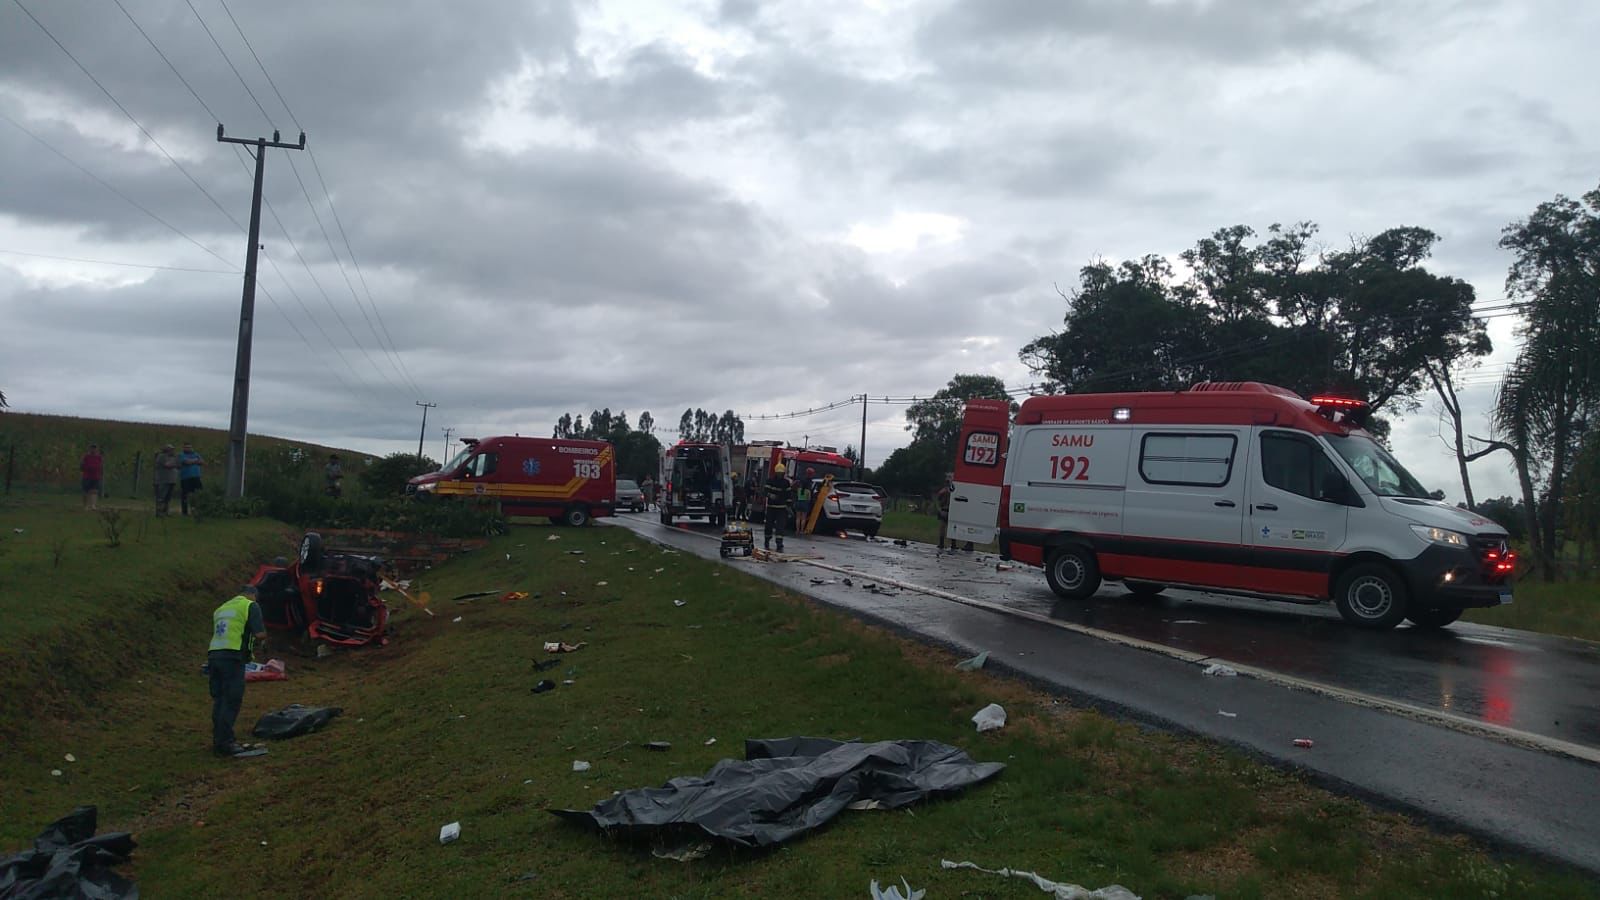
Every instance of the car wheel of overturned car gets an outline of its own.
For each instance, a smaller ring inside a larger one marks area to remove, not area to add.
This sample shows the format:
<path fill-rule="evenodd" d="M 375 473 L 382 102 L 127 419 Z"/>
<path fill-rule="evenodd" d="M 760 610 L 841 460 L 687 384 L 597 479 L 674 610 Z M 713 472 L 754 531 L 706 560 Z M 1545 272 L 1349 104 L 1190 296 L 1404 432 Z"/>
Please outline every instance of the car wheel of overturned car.
<path fill-rule="evenodd" d="M 565 524 L 572 527 L 581 527 L 589 524 L 590 518 L 589 512 L 586 508 L 579 506 L 574 506 L 567 510 L 562 519 Z"/>
<path fill-rule="evenodd" d="M 1045 564 L 1045 574 L 1050 587 L 1060 597 L 1071 600 L 1087 599 L 1097 592 L 1101 582 L 1097 561 L 1093 551 L 1080 545 L 1068 545 L 1051 550 Z"/>
<path fill-rule="evenodd" d="M 1406 615 L 1406 619 L 1411 622 L 1414 629 L 1423 630 L 1435 630 L 1452 624 L 1460 618 L 1465 610 L 1458 608 L 1438 608 L 1436 609 L 1417 609 L 1409 611 Z"/>
<path fill-rule="evenodd" d="M 1158 597 L 1165 589 L 1167 585 L 1150 582 L 1128 580 L 1124 582 L 1124 587 L 1137 599 L 1152 599 Z"/>
<path fill-rule="evenodd" d="M 302 569 L 315 570 L 321 567 L 324 557 L 324 544 L 322 536 L 316 532 L 306 532 L 302 539 L 299 552 L 299 564 Z"/>
<path fill-rule="evenodd" d="M 1387 566 L 1377 563 L 1359 563 L 1349 568 L 1339 577 L 1335 591 L 1335 603 L 1339 613 L 1349 623 L 1359 627 L 1375 629 L 1391 629 L 1407 616 L 1408 599 L 1405 585 L 1398 573 Z"/>

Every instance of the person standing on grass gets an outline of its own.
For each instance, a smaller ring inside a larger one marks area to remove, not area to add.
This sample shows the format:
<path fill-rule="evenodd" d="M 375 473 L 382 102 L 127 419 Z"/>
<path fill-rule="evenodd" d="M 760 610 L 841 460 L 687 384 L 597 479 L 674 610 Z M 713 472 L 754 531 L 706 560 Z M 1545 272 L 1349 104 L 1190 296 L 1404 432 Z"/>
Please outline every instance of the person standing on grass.
<path fill-rule="evenodd" d="M 83 507 L 87 510 L 96 510 L 103 479 L 103 458 L 97 443 L 91 443 L 80 461 L 81 488 L 83 493 Z"/>
<path fill-rule="evenodd" d="M 329 497 L 338 498 L 342 495 L 342 481 L 343 475 L 339 455 L 330 453 L 328 462 L 325 468 L 325 492 Z"/>
<path fill-rule="evenodd" d="M 167 442 L 156 455 L 153 462 L 154 468 L 155 515 L 159 517 L 166 517 L 169 513 L 170 500 L 178 485 L 179 480 L 180 460 L 173 444 Z"/>
<path fill-rule="evenodd" d="M 245 585 L 235 596 L 215 609 L 212 619 L 212 631 L 207 660 L 210 694 L 212 698 L 212 741 L 214 753 L 233 757 L 247 749 L 235 739 L 234 727 L 241 708 L 245 687 L 246 663 L 253 657 L 257 643 L 265 641 L 266 633 L 261 612 L 256 600 L 257 590 L 254 585 Z"/>
<path fill-rule="evenodd" d="M 190 512 L 190 496 L 202 490 L 202 473 L 205 463 L 202 456 L 194 450 L 191 443 L 185 442 L 179 458 L 180 466 L 181 507 L 183 515 L 187 516 Z"/>

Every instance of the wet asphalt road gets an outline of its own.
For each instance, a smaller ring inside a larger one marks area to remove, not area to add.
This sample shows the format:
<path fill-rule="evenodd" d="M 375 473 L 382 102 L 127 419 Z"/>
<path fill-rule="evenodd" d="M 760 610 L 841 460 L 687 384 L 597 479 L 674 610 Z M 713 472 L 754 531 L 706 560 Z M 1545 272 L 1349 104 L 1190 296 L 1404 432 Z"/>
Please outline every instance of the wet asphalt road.
<path fill-rule="evenodd" d="M 1321 782 L 1419 814 L 1457 829 L 1600 873 L 1600 765 L 1340 699 L 1342 689 L 1526 734 L 1600 750 L 1600 646 L 1460 622 L 1440 634 L 1400 630 L 1378 634 L 1347 628 L 1331 609 L 1181 592 L 1158 601 L 1136 601 L 1112 584 L 1090 601 L 1070 603 L 1054 598 L 1037 569 L 996 570 L 996 557 L 982 553 L 938 556 L 929 545 L 790 538 L 786 548 L 790 554 L 815 554 L 822 566 L 735 561 L 732 565 L 832 605 L 969 653 L 989 649 L 991 662 L 1077 700 L 1154 724 L 1211 737 L 1304 771 Z M 664 527 L 650 514 L 617 519 L 640 535 L 714 559 L 718 546 L 704 527 Z M 1203 677 L 1196 657 L 1211 657 L 1309 681 L 1331 690 L 1316 694 L 1255 678 Z M 1037 618 L 1010 616 L 907 590 L 875 595 L 862 587 L 879 579 L 891 579 L 1002 606 Z M 1062 621 L 1172 648 L 1178 658 L 1132 648 L 1051 625 Z M 1310 751 L 1292 747 L 1299 736 L 1317 741 Z"/>

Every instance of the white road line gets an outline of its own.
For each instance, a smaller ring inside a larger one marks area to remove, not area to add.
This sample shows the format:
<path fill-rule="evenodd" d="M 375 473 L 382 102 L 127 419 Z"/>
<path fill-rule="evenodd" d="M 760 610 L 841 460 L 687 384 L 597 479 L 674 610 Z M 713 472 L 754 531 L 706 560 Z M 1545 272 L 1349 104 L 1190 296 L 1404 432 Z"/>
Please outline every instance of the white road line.
<path fill-rule="evenodd" d="M 851 577 L 919 593 L 1006 616 L 1022 619 L 1116 644 L 1159 654 L 1193 664 L 1221 662 L 1241 674 L 1262 681 L 1323 696 L 1536 750 L 1562 755 L 1600 765 L 1600 748 L 1595 748 L 1358 691 L 1313 681 L 1214 656 L 1210 656 L 1057 619 L 1041 614 L 888 577 L 868 576 L 859 570 L 848 569 L 809 559 L 799 559 L 795 562 Z M 672 532 L 716 541 L 718 536 L 674 528 Z"/>

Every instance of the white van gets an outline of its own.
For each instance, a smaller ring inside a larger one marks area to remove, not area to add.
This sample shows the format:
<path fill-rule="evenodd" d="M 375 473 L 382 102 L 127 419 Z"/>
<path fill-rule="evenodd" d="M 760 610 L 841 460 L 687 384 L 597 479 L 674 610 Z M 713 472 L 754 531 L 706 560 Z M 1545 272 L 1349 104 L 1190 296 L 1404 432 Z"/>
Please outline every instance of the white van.
<path fill-rule="evenodd" d="M 965 407 L 947 535 L 956 541 L 999 541 L 1002 556 L 1044 568 L 1048 583 L 1062 598 L 1081 599 L 1094 595 L 1104 580 L 1120 581 L 1133 594 L 1155 595 L 1169 585 L 1272 599 L 1333 600 L 1344 619 L 1359 626 L 1390 629 L 1404 618 L 1425 629 L 1449 625 L 1467 608 L 1511 603 L 1515 559 L 1505 529 L 1477 514 L 1439 502 L 1358 424 L 1366 404 L 1346 398 L 1302 398 L 1280 387 L 1251 382 L 1201 383 L 1186 391 L 1030 397 L 1011 423 L 1004 401 L 972 401 Z"/>

